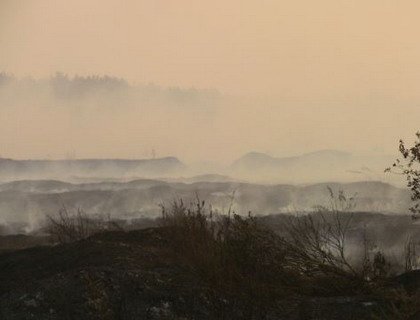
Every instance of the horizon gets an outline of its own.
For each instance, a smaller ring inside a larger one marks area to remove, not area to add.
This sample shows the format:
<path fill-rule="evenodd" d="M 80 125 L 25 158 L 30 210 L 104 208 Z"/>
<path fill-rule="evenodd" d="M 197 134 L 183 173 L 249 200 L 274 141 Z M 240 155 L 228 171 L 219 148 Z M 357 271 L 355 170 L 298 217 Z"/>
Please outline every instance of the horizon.
<path fill-rule="evenodd" d="M 150 160 L 175 159 L 183 163 L 188 163 L 212 162 L 216 164 L 223 164 L 222 162 L 212 161 L 205 161 L 205 159 L 192 161 L 187 161 L 176 155 L 171 155 L 171 154 L 159 156 L 141 157 L 91 157 L 93 158 L 78 157 L 76 152 L 71 155 L 64 155 L 61 157 L 55 157 L 21 158 L 10 157 L 0 153 L 0 160 L 29 161 L 66 161 L 89 160 L 116 160 L 129 161 Z M 308 150 L 301 153 L 281 154 L 277 155 L 272 152 L 264 152 L 253 150 L 240 154 L 226 162 L 224 164 L 232 163 L 245 157 L 251 155 L 263 155 L 275 159 L 284 159 L 293 158 L 316 154 L 329 153 L 337 153 L 350 156 L 376 156 L 391 157 L 398 156 L 397 152 L 394 155 L 375 151 L 368 153 L 358 153 L 337 149 L 315 149 L 313 150 Z"/>

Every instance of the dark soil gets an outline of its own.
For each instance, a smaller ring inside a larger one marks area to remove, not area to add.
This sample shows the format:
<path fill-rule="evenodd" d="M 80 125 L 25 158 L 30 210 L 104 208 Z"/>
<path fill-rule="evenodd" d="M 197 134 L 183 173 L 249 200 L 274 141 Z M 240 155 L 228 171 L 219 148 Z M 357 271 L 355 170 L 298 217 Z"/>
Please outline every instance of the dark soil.
<path fill-rule="evenodd" d="M 218 311 L 214 302 L 214 296 L 210 296 L 205 283 L 191 266 L 186 265 L 171 249 L 165 228 L 151 228 L 142 230 L 126 232 L 106 232 L 78 242 L 64 245 L 36 247 L 0 254 L 0 319 L 10 320 L 25 319 L 78 319 L 174 319 L 249 319 L 241 313 L 240 309 L 222 314 Z M 368 297 L 300 298 L 293 297 L 288 301 L 282 301 L 281 307 L 255 319 L 291 319 L 369 319 L 372 310 L 379 306 Z M 217 307 L 225 302 L 221 297 Z M 233 300 L 225 304 L 235 305 Z"/>

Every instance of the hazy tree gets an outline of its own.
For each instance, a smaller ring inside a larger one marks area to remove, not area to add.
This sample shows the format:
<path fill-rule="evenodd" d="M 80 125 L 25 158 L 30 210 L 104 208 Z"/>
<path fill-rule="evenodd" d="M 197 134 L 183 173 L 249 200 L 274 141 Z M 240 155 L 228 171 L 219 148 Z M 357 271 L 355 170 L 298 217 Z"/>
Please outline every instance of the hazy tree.
<path fill-rule="evenodd" d="M 4 72 L 0 72 L 0 86 L 7 84 L 13 81 L 14 79 L 14 77 L 13 76 L 9 74 Z"/>

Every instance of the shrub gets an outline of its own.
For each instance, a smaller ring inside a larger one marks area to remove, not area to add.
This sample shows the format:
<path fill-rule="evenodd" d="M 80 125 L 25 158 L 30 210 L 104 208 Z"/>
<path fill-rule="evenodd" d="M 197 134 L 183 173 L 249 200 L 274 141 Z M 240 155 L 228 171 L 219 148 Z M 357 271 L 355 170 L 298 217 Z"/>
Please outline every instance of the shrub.
<path fill-rule="evenodd" d="M 250 215 L 243 217 L 236 214 L 221 215 L 206 208 L 205 203 L 198 201 L 193 205 L 188 207 L 181 201 L 173 203 L 170 209 L 162 208 L 162 215 L 161 224 L 167 228 L 171 235 L 172 245 L 178 256 L 187 261 L 204 280 L 209 298 L 220 317 L 255 319 L 258 315 L 267 314 L 271 310 L 284 307 L 278 304 L 280 298 L 290 298 L 293 294 L 292 288 L 297 286 L 300 276 L 285 262 L 288 248 L 280 236 L 258 224 L 257 219 Z"/>
<path fill-rule="evenodd" d="M 111 220 L 109 216 L 105 219 L 102 217 L 89 217 L 83 210 L 79 209 L 74 213 L 69 212 L 67 208 L 63 205 L 56 216 L 48 216 L 47 231 L 56 243 L 57 242 L 63 244 L 77 241 L 88 238 L 94 234 L 108 230 L 118 230 L 122 228 L 114 221 Z"/>
<path fill-rule="evenodd" d="M 349 261 L 346 246 L 347 235 L 352 226 L 353 213 L 341 210 L 351 211 L 352 198 L 348 198 L 340 191 L 336 197 L 331 191 L 333 202 L 330 208 L 319 208 L 318 213 L 291 218 L 283 222 L 283 228 L 286 232 L 280 235 L 262 225 L 256 217 L 249 214 L 245 216 L 230 213 L 223 215 L 213 211 L 202 202 L 198 201 L 187 206 L 181 201 L 175 201 L 170 208 L 162 207 L 161 225 L 166 228 L 171 240 L 170 244 L 177 257 L 190 266 L 203 280 L 209 300 L 220 319 L 264 319 L 274 310 L 284 314 L 305 301 L 305 297 L 322 296 L 362 296 L 367 294 L 380 300 L 395 299 L 391 296 L 384 297 L 382 290 L 387 292 L 385 279 L 389 276 L 389 264 L 381 251 L 372 252 L 366 246 L 362 266 L 355 265 L 353 261 Z"/>

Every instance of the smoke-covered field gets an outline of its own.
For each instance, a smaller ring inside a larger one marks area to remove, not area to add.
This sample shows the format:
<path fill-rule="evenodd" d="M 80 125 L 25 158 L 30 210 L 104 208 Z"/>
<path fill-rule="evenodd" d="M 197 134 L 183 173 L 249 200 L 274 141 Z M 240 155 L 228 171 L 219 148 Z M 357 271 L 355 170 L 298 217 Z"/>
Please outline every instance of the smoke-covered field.
<path fill-rule="evenodd" d="M 63 0 L 0 0 L 0 319 L 157 320 L 354 320 L 420 320 L 420 82 L 419 1 L 320 1 L 237 0 L 227 1 Z"/>
<path fill-rule="evenodd" d="M 22 122 L 30 124 L 30 118 L 35 117 L 45 123 L 44 128 L 27 127 L 16 139 L 16 145 L 23 144 L 28 138 L 45 145 L 28 145 L 25 155 L 36 154 L 42 149 L 55 151 L 51 154 L 44 152 L 44 157 L 25 158 L 13 151 L 14 145 L 8 145 L 9 153 L 17 155 L 17 159 L 0 158 L 0 233 L 2 237 L 2 250 L 49 243 L 48 236 L 51 221 L 64 210 L 71 218 L 82 214 L 84 218 L 100 221 L 111 221 L 122 228 L 128 230 L 159 225 L 163 207 L 170 207 L 173 202 L 182 200 L 187 205 L 201 199 L 216 212 L 223 214 L 234 213 L 244 216 L 254 215 L 270 228 L 280 233 L 289 220 L 307 214 L 316 215 L 320 207 L 328 208 L 331 204 L 331 192 L 354 198 L 352 226 L 348 234 L 347 255 L 359 261 L 368 240 L 370 250 L 385 252 L 399 271 L 404 267 L 400 262 L 407 243 L 419 242 L 419 227 L 408 214 L 412 202 L 401 176 L 384 172 L 385 168 L 391 165 L 395 157 L 376 152 L 361 153 L 330 149 L 302 151 L 274 156 L 267 153 L 249 151 L 246 143 L 236 144 L 238 137 L 245 137 L 254 124 L 249 120 L 250 128 L 231 120 L 244 114 L 240 106 L 244 103 L 249 106 L 262 101 L 228 96 L 213 90 L 166 88 L 153 85 L 133 85 L 122 79 L 110 77 L 70 77 L 60 74 L 44 79 L 19 78 L 5 74 L 0 74 L 0 112 L 12 121 L 3 127 L 4 137 Z M 217 132 L 227 125 L 232 126 L 232 135 L 221 137 Z M 104 153 L 110 144 L 120 146 L 105 158 L 96 156 Z M 78 159 L 76 151 L 93 157 Z M 159 150 L 165 150 L 165 156 L 161 158 Z M 141 143 L 137 148 L 136 135 Z M 178 152 L 186 157 L 175 157 Z"/>
<path fill-rule="evenodd" d="M 110 216 L 115 219 L 155 218 L 160 215 L 160 205 L 169 204 L 175 200 L 183 199 L 187 203 L 195 201 L 196 197 L 204 200 L 220 212 L 226 212 L 231 205 L 237 213 L 246 215 L 250 211 L 256 215 L 264 215 L 280 213 L 292 214 L 312 211 L 318 206 L 326 206 L 329 202 L 328 186 L 337 192 L 342 189 L 349 195 L 355 196 L 356 202 L 354 210 L 407 216 L 411 198 L 407 191 L 381 182 L 364 182 L 343 184 L 329 183 L 300 186 L 286 185 L 264 185 L 230 181 L 204 181 L 189 182 L 139 179 L 126 182 L 115 181 L 88 183 L 71 183 L 54 180 L 24 180 L 1 184 L 0 191 L 1 224 L 9 227 L 10 232 L 32 231 L 42 226 L 47 216 L 53 216 L 64 206 L 73 211 L 80 209 L 90 215 Z"/>

